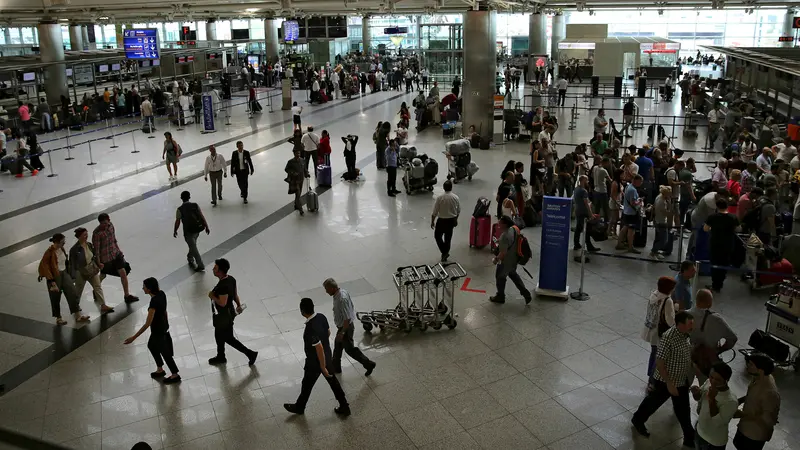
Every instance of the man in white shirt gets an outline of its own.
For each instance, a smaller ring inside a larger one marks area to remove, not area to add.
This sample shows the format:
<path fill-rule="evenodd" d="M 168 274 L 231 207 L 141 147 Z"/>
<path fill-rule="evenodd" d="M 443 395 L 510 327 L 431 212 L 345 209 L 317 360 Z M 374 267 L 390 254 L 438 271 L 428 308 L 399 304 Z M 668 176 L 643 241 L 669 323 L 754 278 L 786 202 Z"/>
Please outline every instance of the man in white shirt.
<path fill-rule="evenodd" d="M 764 174 L 770 173 L 773 160 L 773 156 L 770 147 L 764 147 L 761 154 L 756 159 L 756 163 L 758 170 Z"/>
<path fill-rule="evenodd" d="M 698 418 L 696 427 L 695 440 L 698 449 L 723 449 L 727 446 L 729 424 L 738 410 L 738 399 L 731 391 L 728 383 L 732 374 L 731 368 L 723 362 L 719 362 L 713 365 L 709 378 L 702 386 L 691 386 L 691 392 L 694 398 L 698 402 L 697 407 Z"/>
<path fill-rule="evenodd" d="M 306 133 L 302 136 L 301 140 L 304 150 L 304 164 L 306 176 L 308 179 L 310 176 L 308 169 L 309 163 L 312 160 L 315 170 L 317 165 L 317 149 L 321 138 L 315 133 L 313 127 L 309 126 Z M 315 171 L 315 178 L 316 176 L 316 170 Z"/>
<path fill-rule="evenodd" d="M 715 142 L 719 134 L 720 126 L 720 122 L 724 117 L 724 116 L 720 109 L 720 105 L 717 103 L 712 110 L 708 113 L 709 131 L 709 146 L 713 148 Z"/>
<path fill-rule="evenodd" d="M 775 145 L 773 148 L 773 153 L 775 154 L 775 158 L 776 162 L 779 159 L 785 163 L 789 163 L 798 153 L 797 148 L 791 144 L 791 138 L 785 137 L 783 143 Z"/>
<path fill-rule="evenodd" d="M 341 91 L 340 90 L 339 80 L 339 76 L 338 72 L 334 71 L 331 71 L 330 78 L 330 80 L 334 87 L 334 97 L 335 99 L 339 99 Z"/>
<path fill-rule="evenodd" d="M 217 198 L 222 201 L 222 190 L 223 186 L 222 182 L 222 178 L 227 176 L 227 167 L 225 159 L 222 155 L 217 153 L 214 145 L 210 145 L 209 148 L 210 153 L 205 162 L 204 173 L 204 180 L 208 181 L 210 175 L 211 181 L 211 189 L 212 205 L 217 207 Z"/>
<path fill-rule="evenodd" d="M 458 196 L 452 192 L 453 183 L 448 180 L 443 183 L 445 193 L 436 198 L 433 209 L 431 219 L 431 227 L 434 231 L 434 237 L 441 254 L 441 261 L 446 262 L 449 256 L 453 231 L 457 224 L 457 220 L 460 213 L 460 201 Z"/>
<path fill-rule="evenodd" d="M 152 105 L 148 97 L 144 97 L 144 98 L 140 106 L 141 112 L 143 119 L 143 130 L 145 130 L 149 133 L 152 133 L 154 130 L 153 112 Z"/>
<path fill-rule="evenodd" d="M 320 85 L 318 78 L 315 77 L 312 84 L 311 89 L 311 93 L 310 100 L 312 104 L 315 100 L 319 101 L 319 97 Z"/>
<path fill-rule="evenodd" d="M 290 88 L 292 88 L 294 84 L 294 77 L 293 70 L 291 66 L 287 66 L 285 70 L 286 77 L 290 80 Z"/>
<path fill-rule="evenodd" d="M 558 104 L 561 106 L 565 106 L 565 98 L 568 86 L 568 82 L 564 74 L 562 74 L 556 84 L 558 91 Z"/>
<path fill-rule="evenodd" d="M 424 91 L 428 91 L 428 73 L 427 69 L 423 67 L 420 72 L 420 73 L 422 80 L 422 87 Z"/>
<path fill-rule="evenodd" d="M 293 118 L 293 130 L 301 130 L 301 115 L 303 107 L 299 106 L 297 102 L 293 102 L 293 105 L 291 109 Z"/>

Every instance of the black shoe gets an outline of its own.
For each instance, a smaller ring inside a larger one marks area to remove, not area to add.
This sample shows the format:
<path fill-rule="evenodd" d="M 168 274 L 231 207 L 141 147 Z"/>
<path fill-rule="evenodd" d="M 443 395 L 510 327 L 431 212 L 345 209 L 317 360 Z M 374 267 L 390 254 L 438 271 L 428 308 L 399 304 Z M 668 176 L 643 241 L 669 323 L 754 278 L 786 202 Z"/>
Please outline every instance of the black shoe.
<path fill-rule="evenodd" d="M 580 263 L 581 263 L 581 257 L 579 256 L 575 256 L 574 259 L 575 262 Z M 590 261 L 591 260 L 587 257 L 584 257 L 584 261 L 585 263 L 589 263 Z"/>
<path fill-rule="evenodd" d="M 644 423 L 640 423 L 634 420 L 631 420 L 631 424 L 639 434 L 645 437 L 649 437 L 651 435 L 650 434 L 646 427 Z"/>
<path fill-rule="evenodd" d="M 227 360 L 224 356 L 216 356 L 209 359 L 208 362 L 211 365 L 217 365 L 224 364 L 228 361 Z"/>
<path fill-rule="evenodd" d="M 163 379 L 163 383 L 166 384 L 173 384 L 180 383 L 181 379 L 180 375 L 176 375 L 174 376 L 168 377 Z"/>
<path fill-rule="evenodd" d="M 590 247 L 586 250 L 591 253 L 595 253 L 600 251 L 602 250 L 596 247 Z"/>
<path fill-rule="evenodd" d="M 216 207 L 217 206 L 217 202 L 216 201 L 212 201 L 211 203 L 213 207 Z"/>
<path fill-rule="evenodd" d="M 258 355 L 258 353 L 257 351 L 253 351 L 249 357 L 248 360 L 248 365 L 250 366 L 254 365 L 255 362 Z"/>
<path fill-rule="evenodd" d="M 448 258 L 449 258 L 449 254 L 443 254 L 441 258 L 441 262 L 447 262 Z"/>
<path fill-rule="evenodd" d="M 166 376 L 166 372 L 164 371 L 155 371 L 157 372 L 153 372 L 150 374 L 152 379 L 158 379 Z"/>
<path fill-rule="evenodd" d="M 532 301 L 532 297 L 529 292 L 528 294 L 523 296 L 525 301 L 525 303 L 526 305 L 530 303 Z"/>
<path fill-rule="evenodd" d="M 244 204 L 248 204 L 248 201 L 245 197 L 243 201 Z"/>
<path fill-rule="evenodd" d="M 194 271 L 200 273 L 198 272 L 203 272 L 205 271 L 205 267 L 203 266 L 199 267 L 194 268 Z"/>
<path fill-rule="evenodd" d="M 139 298 L 133 295 L 127 295 L 129 296 L 125 296 L 124 301 L 127 303 L 139 302 Z"/>
<path fill-rule="evenodd" d="M 494 303 L 503 304 L 505 303 L 505 298 L 500 296 L 491 296 L 489 299 L 489 301 Z"/>
<path fill-rule="evenodd" d="M 370 362 L 370 364 L 366 365 L 365 366 L 366 369 L 365 376 L 370 376 L 377 365 L 375 362 Z"/>
<path fill-rule="evenodd" d="M 220 201 L 224 199 L 223 198 L 222 195 L 219 195 L 218 198 Z"/>
<path fill-rule="evenodd" d="M 392 192 L 388 192 L 388 196 L 392 197 L 396 197 L 396 194 Z"/>
<path fill-rule="evenodd" d="M 188 264 L 191 270 L 196 270 L 197 267 L 194 261 L 189 261 Z"/>
<path fill-rule="evenodd" d="M 288 403 L 286 403 L 282 406 L 289 412 L 295 414 L 302 415 L 304 414 L 304 410 L 299 408 L 296 404 Z"/>
<path fill-rule="evenodd" d="M 347 417 L 347 416 L 351 415 L 351 411 L 349 407 L 350 406 L 344 405 L 346 406 L 340 406 L 334 409 L 335 413 L 341 416 Z"/>

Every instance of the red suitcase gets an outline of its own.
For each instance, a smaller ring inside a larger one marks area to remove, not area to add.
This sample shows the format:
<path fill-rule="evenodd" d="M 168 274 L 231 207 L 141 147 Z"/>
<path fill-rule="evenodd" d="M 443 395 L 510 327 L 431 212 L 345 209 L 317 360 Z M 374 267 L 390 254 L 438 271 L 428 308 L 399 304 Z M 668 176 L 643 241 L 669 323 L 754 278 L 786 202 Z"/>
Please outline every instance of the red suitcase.
<path fill-rule="evenodd" d="M 499 254 L 499 241 L 502 233 L 500 232 L 499 222 L 492 225 L 492 229 L 491 250 L 494 254 Z"/>
<path fill-rule="evenodd" d="M 471 219 L 469 243 L 470 247 L 483 248 L 491 243 L 491 216 L 479 217 L 473 217 Z"/>

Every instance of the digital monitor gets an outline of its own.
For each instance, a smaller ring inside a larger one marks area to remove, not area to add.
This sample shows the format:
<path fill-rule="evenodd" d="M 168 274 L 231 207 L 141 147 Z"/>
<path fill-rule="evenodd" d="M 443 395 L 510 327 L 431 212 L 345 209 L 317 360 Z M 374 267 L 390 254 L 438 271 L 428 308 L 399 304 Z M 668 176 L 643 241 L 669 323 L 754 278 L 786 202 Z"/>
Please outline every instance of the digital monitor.
<path fill-rule="evenodd" d="M 259 63 L 259 56 L 249 56 L 248 55 L 247 60 L 248 65 L 255 67 L 258 67 Z"/>
<path fill-rule="evenodd" d="M 66 71 L 66 76 L 70 77 L 73 76 L 73 69 L 71 68 L 67 68 Z"/>
<path fill-rule="evenodd" d="M 151 61 L 147 60 L 144 60 L 140 61 L 140 66 L 143 67 L 149 67 L 151 65 Z"/>
<path fill-rule="evenodd" d="M 123 45 L 127 59 L 155 59 L 159 58 L 159 41 L 157 29 L 127 29 L 123 31 Z"/>
<path fill-rule="evenodd" d="M 108 72 L 109 70 L 109 66 L 106 64 L 102 65 L 99 65 L 98 72 L 103 73 Z"/>
<path fill-rule="evenodd" d="M 245 40 L 250 39 L 250 36 L 249 29 L 232 29 L 231 32 L 231 36 L 232 40 Z"/>
<path fill-rule="evenodd" d="M 158 59 L 156 59 L 152 61 L 152 65 L 155 66 L 160 66 L 160 60 Z"/>
<path fill-rule="evenodd" d="M 35 81 L 35 72 L 29 72 L 23 74 L 23 81 L 29 82 L 34 81 Z"/>
<path fill-rule="evenodd" d="M 111 69 L 113 71 L 120 71 L 121 69 L 121 65 L 119 64 L 112 64 Z"/>
<path fill-rule="evenodd" d="M 284 41 L 289 42 L 296 41 L 299 37 L 299 23 L 296 21 L 284 21 L 282 25 L 283 27 L 283 31 Z"/>

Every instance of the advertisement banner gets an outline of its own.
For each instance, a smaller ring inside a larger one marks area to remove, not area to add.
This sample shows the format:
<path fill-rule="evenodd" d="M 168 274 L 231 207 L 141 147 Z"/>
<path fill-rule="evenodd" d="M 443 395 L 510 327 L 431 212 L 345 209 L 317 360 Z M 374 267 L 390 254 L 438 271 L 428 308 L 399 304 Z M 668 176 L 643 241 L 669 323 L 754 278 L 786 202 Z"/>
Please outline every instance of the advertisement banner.
<path fill-rule="evenodd" d="M 210 94 L 204 94 L 202 98 L 203 126 L 203 131 L 206 133 L 215 132 L 214 113 L 214 109 L 213 100 Z"/>
<path fill-rule="evenodd" d="M 569 255 L 571 212 L 572 200 L 568 198 L 545 196 L 543 201 L 541 243 L 539 278 L 536 290 L 537 294 L 564 297 L 568 296 L 567 275 L 567 268 Z"/>

